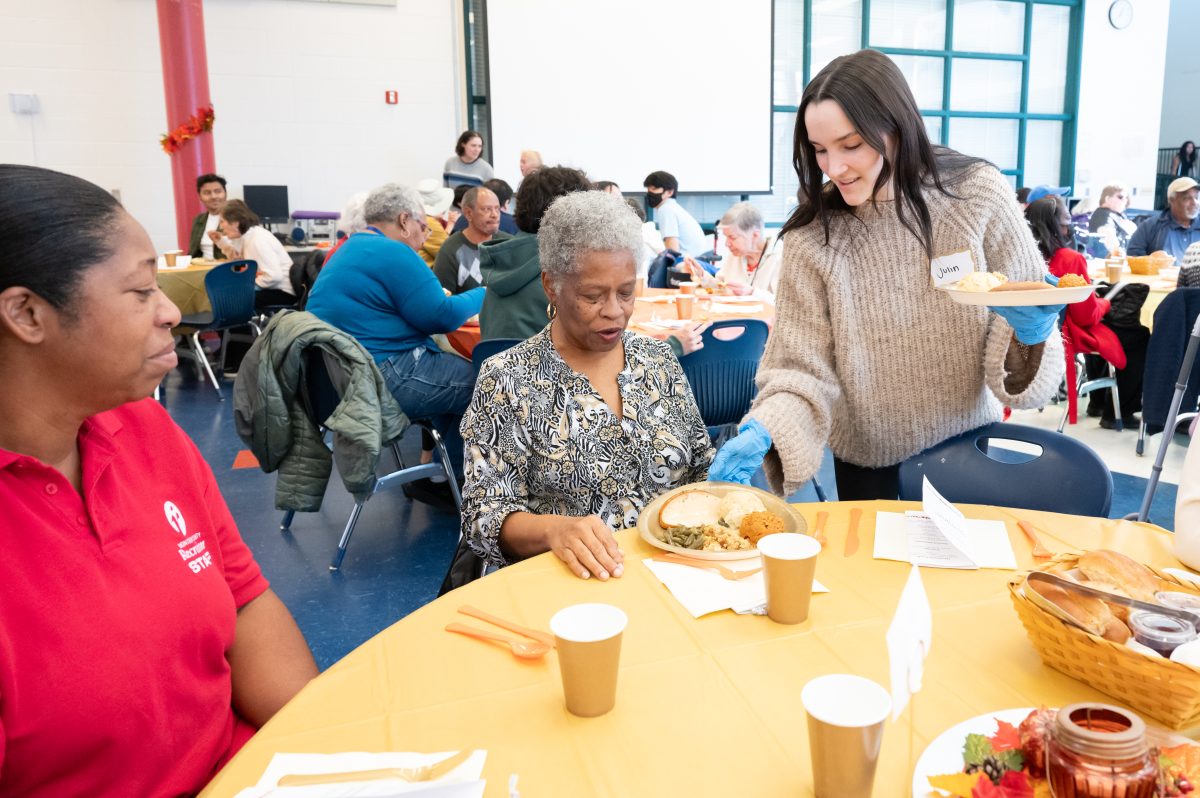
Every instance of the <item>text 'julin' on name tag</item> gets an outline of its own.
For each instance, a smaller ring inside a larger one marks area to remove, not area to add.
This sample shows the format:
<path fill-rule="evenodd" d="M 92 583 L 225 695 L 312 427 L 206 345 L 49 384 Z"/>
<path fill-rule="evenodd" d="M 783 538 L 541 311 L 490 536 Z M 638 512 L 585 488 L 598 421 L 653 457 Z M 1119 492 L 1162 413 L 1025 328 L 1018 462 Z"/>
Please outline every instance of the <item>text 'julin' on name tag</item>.
<path fill-rule="evenodd" d="M 965 250 L 933 258 L 931 262 L 931 275 L 935 288 L 950 285 L 962 279 L 976 270 L 970 252 Z"/>

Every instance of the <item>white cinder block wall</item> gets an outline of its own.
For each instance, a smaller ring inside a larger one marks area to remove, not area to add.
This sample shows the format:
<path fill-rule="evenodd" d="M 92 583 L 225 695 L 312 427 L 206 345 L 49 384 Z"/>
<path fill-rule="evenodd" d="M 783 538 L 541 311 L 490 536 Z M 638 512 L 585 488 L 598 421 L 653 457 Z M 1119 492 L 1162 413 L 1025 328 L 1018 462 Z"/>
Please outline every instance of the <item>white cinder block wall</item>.
<path fill-rule="evenodd" d="M 217 169 L 229 179 L 231 196 L 239 196 L 243 184 L 287 184 L 292 209 L 340 210 L 349 195 L 388 181 L 409 182 L 439 175 L 458 135 L 462 92 L 461 16 L 455 0 L 401 0 L 396 7 L 275 0 L 204 0 L 210 87 L 217 120 L 214 131 Z M 119 188 L 125 205 L 147 228 L 160 250 L 176 245 L 168 156 L 159 148 L 158 137 L 167 130 L 155 7 L 153 0 L 0 0 L 0 161 L 35 164 L 77 174 L 110 189 Z M 7 102 L 8 92 L 37 93 L 42 109 L 33 117 L 12 115 Z M 398 90 L 399 105 L 385 105 L 384 91 Z"/>

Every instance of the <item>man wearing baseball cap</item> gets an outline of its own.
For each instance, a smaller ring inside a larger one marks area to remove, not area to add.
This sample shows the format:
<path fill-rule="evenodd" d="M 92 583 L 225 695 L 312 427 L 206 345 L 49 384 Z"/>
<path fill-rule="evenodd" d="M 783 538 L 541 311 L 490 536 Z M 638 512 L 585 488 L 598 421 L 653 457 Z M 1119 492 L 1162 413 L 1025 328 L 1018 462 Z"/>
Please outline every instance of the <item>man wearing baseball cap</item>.
<path fill-rule="evenodd" d="M 1129 240 L 1128 254 L 1132 256 L 1144 256 L 1163 249 L 1173 256 L 1178 264 L 1182 263 L 1184 254 L 1189 245 L 1200 240 L 1200 203 L 1198 199 L 1200 184 L 1190 177 L 1180 177 L 1169 184 L 1167 194 L 1168 208 L 1152 219 L 1141 224 Z"/>

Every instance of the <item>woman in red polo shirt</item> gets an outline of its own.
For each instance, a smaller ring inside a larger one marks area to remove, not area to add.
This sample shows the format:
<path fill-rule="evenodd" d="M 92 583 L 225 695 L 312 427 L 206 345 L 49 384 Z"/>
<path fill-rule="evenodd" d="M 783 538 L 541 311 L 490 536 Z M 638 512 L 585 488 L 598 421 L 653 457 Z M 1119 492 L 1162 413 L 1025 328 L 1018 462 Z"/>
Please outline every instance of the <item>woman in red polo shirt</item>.
<path fill-rule="evenodd" d="M 0 400 L 0 587 L 0 795 L 172 796 L 197 792 L 232 754 L 317 672 L 311 655 L 289 612 L 270 589 L 235 526 L 210 470 L 192 442 L 148 395 L 177 361 L 171 331 L 180 313 L 156 286 L 155 249 L 143 228 L 104 190 L 79 178 L 34 167 L 1 165 L 0 178 L 0 373 L 5 374 Z"/>

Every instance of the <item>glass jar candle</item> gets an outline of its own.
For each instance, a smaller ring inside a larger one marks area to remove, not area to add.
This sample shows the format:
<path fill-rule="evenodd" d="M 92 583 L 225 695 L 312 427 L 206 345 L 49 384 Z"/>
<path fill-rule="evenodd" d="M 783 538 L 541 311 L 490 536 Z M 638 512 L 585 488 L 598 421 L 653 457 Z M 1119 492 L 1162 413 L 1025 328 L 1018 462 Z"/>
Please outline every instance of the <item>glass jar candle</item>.
<path fill-rule="evenodd" d="M 1047 777 L 1053 798 L 1154 798 L 1159 768 L 1146 740 L 1146 726 L 1139 717 L 1116 706 L 1094 703 L 1081 703 L 1065 707 L 1058 712 L 1047 745 Z"/>

